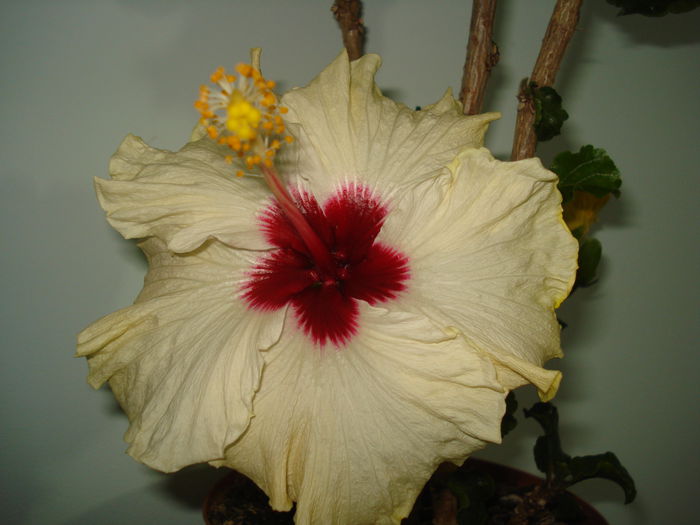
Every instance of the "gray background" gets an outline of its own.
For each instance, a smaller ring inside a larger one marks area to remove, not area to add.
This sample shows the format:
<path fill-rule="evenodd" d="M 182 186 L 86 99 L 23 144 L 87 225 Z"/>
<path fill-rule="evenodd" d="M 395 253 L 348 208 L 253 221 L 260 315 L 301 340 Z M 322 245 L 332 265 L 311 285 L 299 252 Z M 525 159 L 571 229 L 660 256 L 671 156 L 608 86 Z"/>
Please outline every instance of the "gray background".
<path fill-rule="evenodd" d="M 106 176 L 107 160 L 125 134 L 132 131 L 156 146 L 177 149 L 184 143 L 196 118 L 192 105 L 197 89 L 215 67 L 247 59 L 248 47 L 263 46 L 263 69 L 285 89 L 306 83 L 340 52 L 340 35 L 329 12 L 330 1 L 228 1 L 126 0 L 54 1 L 25 0 L 0 2 L 0 120 L 2 328 L 0 502 L 4 524 L 200 524 L 198 504 L 219 473 L 207 467 L 192 467 L 169 477 L 149 470 L 125 455 L 122 435 L 128 425 L 107 391 L 94 392 L 85 384 L 86 362 L 72 358 L 76 333 L 98 317 L 129 304 L 140 288 L 145 265 L 136 248 L 109 228 L 93 194 L 92 176 Z M 624 198 L 609 205 L 597 234 L 606 249 L 600 285 L 577 293 L 560 314 L 571 325 L 563 338 L 568 357 L 558 364 L 566 375 L 558 397 L 565 447 L 572 455 L 614 450 L 637 480 L 640 496 L 632 506 L 623 507 L 620 489 L 604 481 L 588 481 L 578 490 L 616 524 L 694 524 L 698 478 L 697 347 L 698 194 L 696 149 L 700 108 L 700 12 L 661 19 L 618 18 L 603 0 L 590 0 L 584 7 L 582 20 L 557 83 L 571 117 L 564 136 L 540 149 L 545 160 L 557 151 L 591 142 L 607 149 L 625 175 Z M 365 18 L 369 30 L 368 51 L 381 53 L 385 64 L 377 79 L 385 93 L 412 106 L 434 102 L 448 85 L 459 89 L 470 1 L 366 1 Z M 497 37 L 503 58 L 494 75 L 486 109 L 504 113 L 488 134 L 488 145 L 502 159 L 510 151 L 517 82 L 531 70 L 553 1 L 500 1 Z M 528 420 L 502 445 L 480 454 L 534 471 L 530 451 L 537 428 Z M 520 396 L 524 403 L 532 400 L 532 392 Z"/>

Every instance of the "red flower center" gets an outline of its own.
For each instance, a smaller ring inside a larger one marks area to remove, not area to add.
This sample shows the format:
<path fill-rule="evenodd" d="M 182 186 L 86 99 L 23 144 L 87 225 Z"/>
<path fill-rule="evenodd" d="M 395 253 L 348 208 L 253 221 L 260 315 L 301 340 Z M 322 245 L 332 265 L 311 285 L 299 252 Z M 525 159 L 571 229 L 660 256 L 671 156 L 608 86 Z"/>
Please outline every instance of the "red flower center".
<path fill-rule="evenodd" d="M 342 188 L 321 207 L 313 195 L 306 193 L 294 196 L 295 204 L 317 238 L 309 242 L 308 233 L 300 233 L 277 203 L 272 204 L 262 215 L 262 229 L 266 238 L 274 248 L 256 263 L 243 287 L 244 297 L 250 308 L 263 311 L 277 310 L 291 303 L 300 327 L 316 344 L 323 345 L 330 342 L 337 346 L 346 344 L 358 330 L 358 299 L 373 305 L 392 299 L 406 287 L 405 283 L 409 276 L 408 259 L 397 250 L 375 241 L 387 214 L 387 209 L 365 186 L 349 185 Z M 315 242 L 315 249 L 308 248 Z"/>

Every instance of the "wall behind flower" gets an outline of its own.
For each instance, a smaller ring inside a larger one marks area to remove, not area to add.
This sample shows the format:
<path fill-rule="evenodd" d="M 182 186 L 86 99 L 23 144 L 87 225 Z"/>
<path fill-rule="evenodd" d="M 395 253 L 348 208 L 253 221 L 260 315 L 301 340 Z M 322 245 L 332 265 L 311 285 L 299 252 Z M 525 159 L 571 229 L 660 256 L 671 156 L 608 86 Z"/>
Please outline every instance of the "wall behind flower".
<path fill-rule="evenodd" d="M 219 474 L 208 468 L 191 468 L 169 477 L 149 470 L 125 456 L 122 435 L 128 424 L 106 389 L 95 393 L 85 384 L 86 364 L 73 358 L 75 333 L 98 317 L 130 303 L 140 287 L 145 265 L 137 249 L 109 229 L 93 195 L 91 177 L 106 176 L 107 160 L 125 134 L 132 131 L 156 146 L 177 149 L 186 139 L 196 116 L 191 106 L 197 87 L 215 67 L 245 60 L 249 46 L 263 46 L 263 69 L 285 89 L 306 83 L 339 52 L 341 39 L 328 10 L 330 1 L 236 1 L 114 0 L 57 2 L 32 0 L 0 4 L 1 133 L 2 329 L 3 350 L 0 386 L 2 401 L 0 502 L 5 523 L 80 525 L 136 523 L 197 524 L 200 499 Z M 607 148 L 625 175 L 624 199 L 608 205 L 599 235 L 607 255 L 600 285 L 580 292 L 560 313 L 571 325 L 564 337 L 568 357 L 559 364 L 566 374 L 559 398 L 565 444 L 573 455 L 614 450 L 637 480 L 640 496 L 632 507 L 623 507 L 617 488 L 602 481 L 582 485 L 581 492 L 615 524 L 692 523 L 699 460 L 695 447 L 700 437 L 694 402 L 697 398 L 697 284 L 698 244 L 695 238 L 699 201 L 695 152 L 700 114 L 698 59 L 700 51 L 700 12 L 662 19 L 614 18 L 612 8 L 601 1 L 588 2 L 558 85 L 572 116 L 564 137 L 543 148 L 544 156 L 589 142 Z M 366 1 L 365 18 L 369 28 L 368 51 L 381 53 L 385 64 L 377 80 L 386 93 L 412 106 L 433 102 L 448 85 L 459 87 L 470 5 L 460 0 L 437 1 Z M 487 143 L 498 156 L 507 157 L 514 118 L 516 84 L 531 69 L 553 2 L 500 1 L 498 36 L 502 56 L 485 109 L 502 111 L 505 118 L 493 125 Z M 533 470 L 529 449 L 537 429 L 527 421 L 500 447 L 491 447 L 481 455 Z"/>

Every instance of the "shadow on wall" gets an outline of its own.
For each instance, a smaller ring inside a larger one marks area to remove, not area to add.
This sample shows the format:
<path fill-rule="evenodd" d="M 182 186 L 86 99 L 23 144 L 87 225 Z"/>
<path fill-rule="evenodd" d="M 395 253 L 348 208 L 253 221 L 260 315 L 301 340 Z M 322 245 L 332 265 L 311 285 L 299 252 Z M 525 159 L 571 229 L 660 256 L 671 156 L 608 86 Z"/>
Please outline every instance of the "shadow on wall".
<path fill-rule="evenodd" d="M 229 472 L 225 469 L 218 469 L 205 465 L 196 465 L 171 474 L 161 474 L 153 472 L 154 476 L 161 477 L 160 481 L 148 487 L 139 489 L 126 493 L 63 523 L 60 525 L 91 525 L 113 523 L 109 520 L 117 515 L 121 523 L 149 523 L 158 524 L 167 523 L 171 520 L 182 520 L 183 509 L 188 509 L 196 515 L 202 507 L 205 497 L 218 480 Z M 169 504 L 163 504 L 163 499 L 170 500 Z M 193 523 L 201 523 L 204 519 L 199 519 Z M 134 468 L 140 468 L 135 462 Z M 167 515 L 163 513 L 166 508 Z"/>

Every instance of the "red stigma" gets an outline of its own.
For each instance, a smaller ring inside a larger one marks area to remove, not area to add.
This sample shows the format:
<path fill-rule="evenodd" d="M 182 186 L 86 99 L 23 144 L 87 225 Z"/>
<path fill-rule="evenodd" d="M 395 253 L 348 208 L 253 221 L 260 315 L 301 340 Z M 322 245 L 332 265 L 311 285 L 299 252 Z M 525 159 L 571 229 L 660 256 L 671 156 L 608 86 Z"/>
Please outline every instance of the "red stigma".
<path fill-rule="evenodd" d="M 320 207 L 312 194 L 304 193 L 293 196 L 295 205 L 322 244 L 322 250 L 310 250 L 303 234 L 299 233 L 277 202 L 266 209 L 261 218 L 263 233 L 274 249 L 259 259 L 249 273 L 249 278 L 243 286 L 243 296 L 251 309 L 263 311 L 278 310 L 291 302 L 299 327 L 316 343 L 322 346 L 329 342 L 337 346 L 345 345 L 357 331 L 359 310 L 357 301 L 362 300 L 372 305 L 390 300 L 405 288 L 409 276 L 408 259 L 397 250 L 375 241 L 387 214 L 387 209 L 368 188 L 356 185 L 348 185 L 340 189 Z"/>

